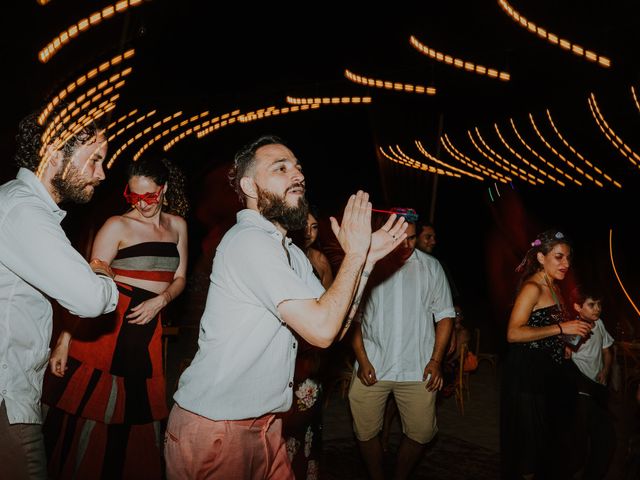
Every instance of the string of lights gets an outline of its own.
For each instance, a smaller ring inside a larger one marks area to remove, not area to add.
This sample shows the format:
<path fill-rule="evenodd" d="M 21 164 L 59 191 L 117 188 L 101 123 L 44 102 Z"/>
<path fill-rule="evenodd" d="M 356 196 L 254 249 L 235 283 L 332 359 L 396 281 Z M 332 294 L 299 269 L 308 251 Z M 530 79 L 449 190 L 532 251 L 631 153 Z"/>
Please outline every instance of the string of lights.
<path fill-rule="evenodd" d="M 142 131 L 140 131 L 130 138 L 118 148 L 111 158 L 107 164 L 107 168 L 111 168 L 113 164 L 120 155 L 131 145 L 138 140 L 152 131 L 182 115 L 183 111 L 178 111 L 171 115 L 167 116 L 161 120 L 157 121 L 152 125 L 147 127 Z"/>
<path fill-rule="evenodd" d="M 494 123 L 494 128 L 500 140 L 507 149 L 513 155 L 528 166 L 562 187 L 566 186 L 565 183 L 548 173 L 544 170 L 535 165 L 525 158 L 512 148 L 504 138 L 497 124 Z"/>
<path fill-rule="evenodd" d="M 613 179 L 607 174 L 588 160 L 579 152 L 565 139 L 556 126 L 553 120 L 549 110 L 547 109 L 546 111 L 549 122 L 552 128 L 556 135 L 565 146 L 577 157 L 596 172 L 617 187 L 622 188 L 621 184 Z"/>
<path fill-rule="evenodd" d="M 468 136 L 472 144 L 480 154 L 492 163 L 496 165 L 505 171 L 511 174 L 524 181 L 533 185 L 538 185 L 535 181 L 520 173 L 516 170 L 508 166 L 503 165 L 499 160 L 495 159 L 488 154 L 476 143 L 474 138 L 470 131 L 467 131 Z"/>
<path fill-rule="evenodd" d="M 603 67 L 608 68 L 611 66 L 611 60 L 608 58 L 586 49 L 565 39 L 561 38 L 557 35 L 552 33 L 528 20 L 518 12 L 505 0 L 498 0 L 499 5 L 505 13 L 527 30 L 552 44 L 557 45 L 561 48 L 587 60 L 598 64 Z"/>
<path fill-rule="evenodd" d="M 634 102 L 639 112 L 640 112 L 640 103 L 638 100 L 634 86 L 631 86 L 631 91 Z"/>
<path fill-rule="evenodd" d="M 605 186 L 601 182 L 585 171 L 581 168 L 570 161 L 549 143 L 542 134 L 535 121 L 533 115 L 529 112 L 529 118 L 532 126 L 536 134 L 543 144 L 562 161 L 581 175 L 597 185 L 597 186 L 601 187 Z M 579 180 L 573 180 L 577 183 Z"/>
<path fill-rule="evenodd" d="M 416 37 L 412 35 L 409 40 L 410 44 L 419 51 L 425 55 L 435 60 L 469 72 L 494 78 L 497 78 L 504 81 L 510 81 L 510 73 L 476 64 L 435 50 L 421 43 Z"/>
<path fill-rule="evenodd" d="M 487 151 L 494 157 L 498 159 L 505 164 L 511 168 L 516 170 L 521 174 L 529 178 L 533 181 L 539 183 L 544 184 L 545 182 L 531 173 L 520 167 L 512 163 L 493 150 L 487 143 L 482 136 L 478 128 L 474 126 L 474 130 L 478 139 Z M 473 137 L 468 130 L 469 137 L 473 139 Z"/>
<path fill-rule="evenodd" d="M 594 94 L 591 92 L 588 102 L 592 115 L 596 122 L 599 128 L 605 136 L 623 156 L 632 162 L 635 166 L 639 166 L 640 157 L 616 134 L 606 121 L 599 108 Z"/>
<path fill-rule="evenodd" d="M 133 156 L 133 161 L 137 161 L 143 153 L 151 147 L 154 143 L 177 130 L 187 125 L 192 124 L 210 114 L 208 110 L 197 115 L 195 115 L 178 123 L 158 134 L 145 143 Z"/>
<path fill-rule="evenodd" d="M 112 142 L 118 137 L 135 126 L 141 123 L 156 114 L 156 109 L 143 115 L 132 121 L 125 126 L 120 128 L 114 133 L 108 137 L 108 141 Z M 113 122 L 107 129 L 107 132 L 120 123 L 131 115 L 131 113 L 126 116 L 120 118 L 117 122 Z M 134 112 L 138 112 L 135 109 Z"/>
<path fill-rule="evenodd" d="M 564 177 L 573 182 L 575 182 L 573 178 L 551 162 L 547 160 L 529 145 L 524 139 L 521 135 L 516 127 L 515 122 L 510 117 L 510 124 L 515 134 L 518 139 L 526 149 L 543 163 L 551 168 Z"/>
<path fill-rule="evenodd" d="M 446 134 L 439 138 L 441 143 L 445 149 L 451 156 L 462 164 L 490 177 L 495 180 L 504 183 L 512 181 L 511 177 L 505 176 L 503 174 L 485 166 L 475 161 L 463 153 L 455 147 Z"/>
<path fill-rule="evenodd" d="M 461 175 L 441 169 L 430 166 L 412 159 L 408 160 L 404 159 L 394 152 L 392 147 L 388 146 L 389 149 L 392 155 L 387 154 L 384 150 L 383 147 L 379 147 L 379 150 L 384 157 L 393 162 L 398 164 L 420 170 L 456 178 L 461 178 Z"/>
<path fill-rule="evenodd" d="M 119 64 L 124 60 L 131 58 L 135 55 L 135 50 L 131 49 L 122 54 L 116 56 L 104 63 L 82 75 L 68 85 L 55 96 L 46 106 L 38 118 L 38 124 L 42 126 L 48 116 L 61 100 L 81 86 L 98 75 L 108 70 L 112 67 Z"/>
<path fill-rule="evenodd" d="M 477 180 L 484 181 L 484 177 L 472 173 L 454 166 L 450 165 L 434 156 L 429 153 L 424 147 L 419 140 L 415 140 L 414 142 L 421 154 L 433 162 L 443 167 L 453 171 Z M 403 156 L 404 154 L 397 144 L 396 148 Z"/>
<path fill-rule="evenodd" d="M 405 83 L 371 78 L 359 75 L 354 73 L 349 70 L 345 70 L 345 77 L 352 82 L 360 85 L 390 90 L 421 94 L 432 95 L 436 95 L 436 88 Z"/>
<path fill-rule="evenodd" d="M 38 58 L 42 63 L 46 63 L 64 46 L 74 39 L 81 33 L 89 29 L 110 18 L 116 14 L 125 12 L 130 8 L 143 4 L 143 0 L 120 0 L 114 4 L 103 8 L 101 11 L 95 12 L 73 24 L 48 43 L 38 54 Z"/>
<path fill-rule="evenodd" d="M 125 80 L 120 80 L 119 82 L 107 88 L 104 88 L 108 81 L 103 82 L 99 87 L 91 89 L 91 95 L 87 96 L 88 92 L 79 96 L 78 99 L 72 102 L 57 115 L 54 118 L 47 126 L 41 138 L 43 144 L 48 143 L 51 138 L 62 128 L 62 126 L 78 115 L 89 107 L 115 91 L 121 88 L 125 85 Z"/>
<path fill-rule="evenodd" d="M 168 151 L 177 143 L 181 141 L 188 136 L 197 133 L 199 138 L 200 138 L 214 131 L 235 123 L 240 112 L 240 110 L 234 110 L 234 111 L 223 114 L 207 120 L 190 128 L 176 136 L 163 146 L 164 151 Z"/>
<path fill-rule="evenodd" d="M 36 170 L 36 174 L 40 179 L 50 159 L 50 152 L 57 151 L 61 149 L 70 139 L 78 133 L 90 123 L 97 120 L 107 113 L 113 110 L 116 106 L 115 102 L 110 102 L 107 100 L 88 111 L 65 129 L 52 145 L 44 145 L 39 152 L 40 158 L 39 166 Z"/>
<path fill-rule="evenodd" d="M 238 121 L 242 123 L 247 123 L 269 117 L 283 115 L 300 111 L 306 110 L 310 108 L 312 109 L 319 108 L 321 104 L 308 104 L 306 105 L 296 105 L 289 107 L 276 108 L 274 107 L 247 112 L 248 113 L 238 115 Z M 304 107 L 310 107 L 308 108 L 302 108 Z"/>
<path fill-rule="evenodd" d="M 368 104 L 372 103 L 372 97 L 327 97 L 305 98 L 300 98 L 288 96 L 286 98 L 286 102 L 290 104 L 297 105 L 320 104 L 324 105 L 333 104 Z"/>

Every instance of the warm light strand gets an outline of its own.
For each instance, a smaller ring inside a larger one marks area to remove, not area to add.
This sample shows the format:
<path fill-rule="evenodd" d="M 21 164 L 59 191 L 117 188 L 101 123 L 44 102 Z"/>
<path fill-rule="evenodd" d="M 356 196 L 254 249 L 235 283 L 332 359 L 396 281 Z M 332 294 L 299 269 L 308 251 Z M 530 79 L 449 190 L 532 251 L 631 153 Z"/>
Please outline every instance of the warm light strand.
<path fill-rule="evenodd" d="M 549 110 L 547 109 L 546 111 L 549 122 L 552 128 L 556 135 L 565 146 L 577 157 L 587 165 L 614 185 L 619 188 L 623 188 L 621 184 L 613 179 L 607 174 L 588 160 L 570 144 L 563 136 L 559 131 L 554 122 L 552 118 Z"/>
<path fill-rule="evenodd" d="M 208 110 L 197 115 L 195 115 L 178 123 L 158 134 L 145 143 L 133 156 L 133 161 L 137 161 L 144 152 L 150 148 L 154 143 L 168 135 L 183 127 L 187 125 L 192 124 L 210 114 Z"/>
<path fill-rule="evenodd" d="M 302 98 L 287 96 L 285 101 L 290 104 L 296 105 L 319 104 L 325 105 L 332 104 L 370 104 L 372 101 L 372 97 L 326 97 L 306 98 Z"/>
<path fill-rule="evenodd" d="M 376 79 L 362 76 L 354 73 L 348 70 L 345 70 L 345 77 L 354 83 L 366 86 L 404 92 L 431 95 L 436 95 L 436 88 L 386 80 Z"/>
<path fill-rule="evenodd" d="M 494 128 L 500 140 L 507 149 L 513 155 L 528 166 L 562 187 L 566 186 L 565 183 L 548 173 L 544 170 L 535 165 L 528 160 L 522 156 L 516 151 L 511 146 L 504 138 L 497 124 L 494 123 Z"/>
<path fill-rule="evenodd" d="M 639 166 L 640 157 L 616 134 L 606 121 L 599 108 L 594 94 L 591 92 L 588 102 L 592 115 L 600 129 L 607 138 L 622 155 L 629 160 L 636 166 Z"/>
<path fill-rule="evenodd" d="M 389 149 L 392 155 L 387 154 L 384 150 L 383 147 L 379 147 L 379 150 L 385 158 L 395 163 L 431 173 L 436 173 L 442 175 L 449 176 L 460 179 L 461 175 L 427 165 L 412 159 L 411 160 L 407 160 L 401 157 L 393 151 L 393 147 L 389 146 Z"/>
<path fill-rule="evenodd" d="M 58 103 L 71 93 L 91 79 L 108 70 L 112 67 L 119 64 L 126 59 L 132 58 L 135 54 L 135 49 L 130 49 L 122 54 L 118 55 L 96 67 L 79 77 L 56 95 L 47 105 L 39 116 L 38 119 L 38 124 L 43 125 L 46 119 Z"/>
<path fill-rule="evenodd" d="M 529 113 L 529 118 L 535 133 L 545 146 L 552 152 L 562 161 L 581 175 L 586 178 L 600 187 L 603 187 L 603 184 L 599 181 L 569 160 L 549 143 L 546 139 L 542 134 L 535 121 L 533 115 Z M 573 181 L 577 183 L 577 184 L 582 185 L 577 179 Z"/>
<path fill-rule="evenodd" d="M 108 137 L 108 141 L 111 142 L 128 130 L 148 119 L 156 113 L 156 109 L 152 111 L 147 113 L 130 122 L 126 125 L 117 130 L 117 131 Z M 128 116 L 122 117 L 116 122 L 112 123 L 107 129 L 108 131 L 114 126 L 120 123 L 130 116 L 130 113 Z M 135 109 L 134 112 L 138 112 Z"/>
<path fill-rule="evenodd" d="M 504 183 L 512 181 L 512 178 L 504 175 L 475 161 L 463 153 L 455 147 L 446 134 L 439 138 L 441 143 L 447 152 L 455 159 L 464 165 L 469 167 L 478 172 L 486 175 L 497 181 Z"/>
<path fill-rule="evenodd" d="M 510 81 L 510 74 L 493 68 L 490 68 L 457 58 L 452 56 L 435 50 L 421 43 L 416 37 L 412 35 L 409 40 L 411 45 L 419 51 L 429 57 L 440 62 L 447 64 L 466 71 L 506 81 Z"/>
<path fill-rule="evenodd" d="M 520 14 L 505 0 L 498 0 L 499 5 L 515 22 L 520 24 L 524 28 L 552 44 L 557 45 L 561 48 L 568 51 L 577 56 L 582 57 L 589 61 L 598 63 L 600 65 L 607 68 L 611 66 L 611 60 L 590 50 L 584 48 L 565 39 L 561 38 L 557 35 L 552 33 L 530 21 Z"/>
<path fill-rule="evenodd" d="M 485 180 L 484 177 L 472 173 L 454 166 L 448 164 L 432 155 L 427 151 L 419 140 L 415 140 L 414 142 L 421 154 L 433 162 L 443 167 L 466 176 L 473 178 L 473 179 L 482 181 Z M 402 155 L 403 153 L 398 145 L 396 145 L 396 148 Z"/>
<path fill-rule="evenodd" d="M 635 90 L 634 86 L 631 86 L 631 90 L 633 99 L 637 109 L 640 113 L 640 103 L 638 100 Z"/>
<path fill-rule="evenodd" d="M 111 158 L 107 165 L 107 168 L 111 168 L 116 159 L 132 144 L 139 139 L 152 131 L 182 115 L 182 110 L 168 116 L 156 122 L 152 125 L 147 127 L 142 131 L 140 131 L 133 136 L 129 138 L 126 142 L 119 147 Z"/>
<path fill-rule="evenodd" d="M 47 62 L 65 45 L 75 38 L 82 32 L 86 31 L 91 27 L 98 25 L 102 20 L 106 20 L 118 13 L 126 12 L 130 7 L 134 7 L 142 4 L 144 0 L 120 0 L 114 4 L 103 8 L 101 11 L 95 12 L 72 25 L 56 37 L 45 47 L 38 53 L 38 59 L 43 63 Z"/>
<path fill-rule="evenodd" d="M 237 117 L 240 113 L 240 110 L 234 110 L 234 111 L 223 114 L 207 120 L 190 128 L 171 139 L 168 143 L 163 146 L 164 151 L 168 151 L 170 149 L 177 143 L 181 141 L 185 138 L 195 133 L 198 134 L 198 138 L 202 138 L 201 135 L 204 136 L 214 131 L 237 122 Z"/>
<path fill-rule="evenodd" d="M 478 139 L 487 151 L 494 157 L 498 159 L 505 164 L 511 168 L 517 170 L 520 174 L 524 175 L 529 178 L 533 181 L 539 183 L 544 184 L 545 182 L 531 173 L 520 167 L 512 163 L 493 150 L 487 143 L 482 136 L 478 128 L 474 126 L 474 130 Z M 473 138 L 471 134 L 469 138 Z"/>
<path fill-rule="evenodd" d="M 549 161 L 547 160 L 528 144 L 521 135 L 516 127 L 515 122 L 510 117 L 509 121 L 513 131 L 518 139 L 526 149 L 543 163 L 551 168 L 564 177 L 573 182 L 575 180 L 569 175 Z"/>

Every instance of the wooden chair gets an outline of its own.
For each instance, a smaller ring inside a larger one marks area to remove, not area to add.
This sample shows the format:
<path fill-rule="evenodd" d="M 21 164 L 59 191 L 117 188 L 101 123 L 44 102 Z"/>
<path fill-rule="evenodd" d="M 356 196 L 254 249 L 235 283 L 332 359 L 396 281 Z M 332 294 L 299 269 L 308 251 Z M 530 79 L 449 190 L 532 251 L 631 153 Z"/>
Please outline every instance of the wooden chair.
<path fill-rule="evenodd" d="M 175 326 L 165 325 L 162 328 L 162 344 L 163 366 L 163 371 L 166 373 L 167 362 L 169 337 L 176 337 L 179 332 L 179 327 Z"/>
<path fill-rule="evenodd" d="M 478 360 L 478 365 L 484 360 L 490 363 L 495 371 L 496 367 L 497 359 L 497 354 L 489 353 L 480 353 L 480 329 L 475 327 L 475 348 L 474 353 Z"/>
<path fill-rule="evenodd" d="M 456 404 L 461 414 L 464 415 L 464 398 L 466 393 L 467 401 L 470 401 L 470 372 L 464 372 L 464 361 L 468 351 L 468 346 L 465 342 L 460 350 L 460 354 L 458 370 L 456 373 L 455 390 Z"/>

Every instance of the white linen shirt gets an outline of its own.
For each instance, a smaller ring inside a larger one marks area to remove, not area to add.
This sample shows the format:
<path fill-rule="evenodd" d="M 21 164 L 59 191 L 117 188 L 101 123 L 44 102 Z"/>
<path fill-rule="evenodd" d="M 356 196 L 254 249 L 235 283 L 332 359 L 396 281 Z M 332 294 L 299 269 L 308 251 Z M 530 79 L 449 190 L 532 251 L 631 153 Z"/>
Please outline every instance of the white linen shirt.
<path fill-rule="evenodd" d="M 217 249 L 213 264 L 206 306 L 201 320 L 197 354 L 182 376 L 174 400 L 184 409 L 213 420 L 238 420 L 258 417 L 270 413 L 288 411 L 292 400 L 293 376 L 298 343 L 289 328 L 281 321 L 277 308 L 284 300 L 320 298 L 324 291 L 305 254 L 280 233 L 272 223 L 253 210 L 246 209 L 237 213 L 237 223 L 226 233 Z"/>
<path fill-rule="evenodd" d="M 595 324 L 587 340 L 579 346 L 578 350 L 571 355 L 572 360 L 583 374 L 595 381 L 598 374 L 602 369 L 604 365 L 602 349 L 608 348 L 614 343 L 614 339 L 607 331 L 602 320 L 598 319 Z"/>
<path fill-rule="evenodd" d="M 9 423 L 41 423 L 40 400 L 44 373 L 49 357 L 49 346 L 52 330 L 52 309 L 49 298 L 53 298 L 72 313 L 82 317 L 95 317 L 115 309 L 118 298 L 117 287 L 111 279 L 94 274 L 87 262 L 71 245 L 60 225 L 66 213 L 58 207 L 42 183 L 29 169 L 20 168 L 16 179 L 0 186 L 0 401 L 5 401 Z"/>
<path fill-rule="evenodd" d="M 438 261 L 433 257 L 416 249 L 403 266 L 386 280 L 372 289 L 361 315 L 362 334 L 366 353 L 376 372 L 376 379 L 387 381 L 422 381 L 424 370 L 431 357 L 435 341 L 435 328 L 433 318 L 437 322 L 445 318 L 455 318 L 449 285 L 443 269 Z M 355 372 L 359 368 L 356 361 Z"/>

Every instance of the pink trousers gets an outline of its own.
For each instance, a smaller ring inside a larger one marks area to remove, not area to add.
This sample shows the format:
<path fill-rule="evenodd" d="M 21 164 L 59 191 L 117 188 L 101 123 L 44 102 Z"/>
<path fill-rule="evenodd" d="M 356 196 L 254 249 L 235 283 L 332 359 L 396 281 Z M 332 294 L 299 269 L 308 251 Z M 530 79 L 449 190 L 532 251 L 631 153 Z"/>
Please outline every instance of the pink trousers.
<path fill-rule="evenodd" d="M 281 421 L 273 415 L 267 415 L 254 419 L 230 421 L 214 421 L 185 410 L 176 404 L 170 413 L 165 438 L 165 456 L 168 480 L 225 479 L 252 480 L 256 479 L 293 480 L 294 477 L 281 433 Z"/>

